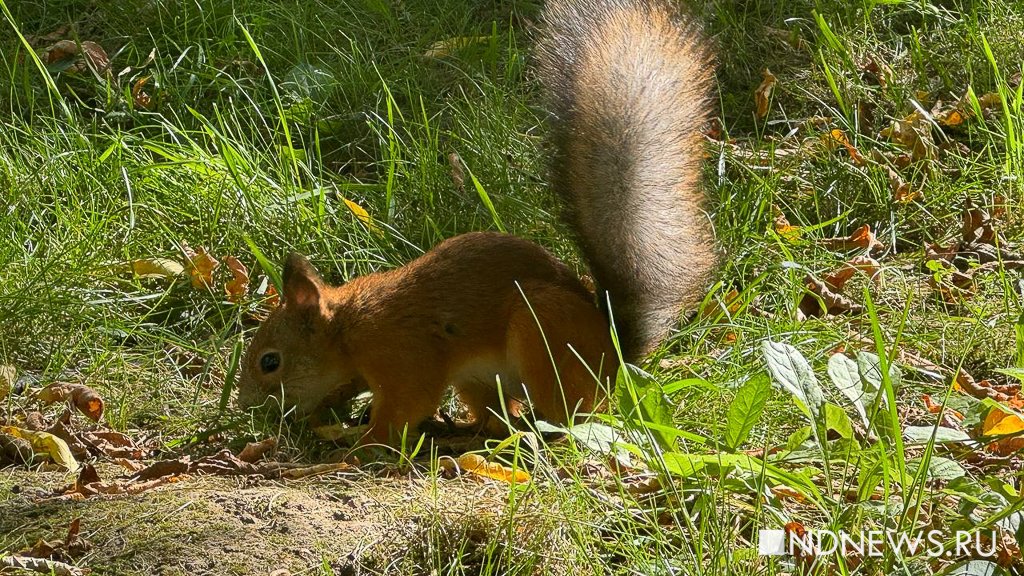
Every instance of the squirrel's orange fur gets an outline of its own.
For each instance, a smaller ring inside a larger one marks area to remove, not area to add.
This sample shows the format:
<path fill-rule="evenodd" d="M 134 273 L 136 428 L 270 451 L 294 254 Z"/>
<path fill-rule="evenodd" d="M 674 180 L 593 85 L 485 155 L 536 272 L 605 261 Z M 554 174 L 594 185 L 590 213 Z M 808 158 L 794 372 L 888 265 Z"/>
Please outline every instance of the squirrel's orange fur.
<path fill-rule="evenodd" d="M 543 420 L 566 423 L 574 413 L 590 411 L 601 400 L 600 392 L 620 366 L 603 309 L 610 303 L 625 359 L 636 359 L 658 344 L 685 310 L 692 310 L 716 264 L 711 226 L 704 211 L 699 176 L 711 67 L 697 30 L 661 0 L 552 0 L 545 9 L 539 68 L 554 114 L 554 187 L 567 198 L 568 217 L 598 284 L 600 306 L 571 270 L 538 245 L 506 234 L 478 232 L 453 237 L 401 268 L 360 277 L 340 286 L 327 286 L 304 257 L 289 255 L 283 274 L 284 303 L 260 326 L 244 358 L 239 385 L 239 404 L 251 407 L 276 396 L 300 415 L 341 403 L 367 388 L 373 393 L 369 439 L 382 442 L 432 416 L 450 384 L 481 426 L 496 434 L 503 429 L 490 413 L 516 412 L 517 403 L 528 402 Z"/>

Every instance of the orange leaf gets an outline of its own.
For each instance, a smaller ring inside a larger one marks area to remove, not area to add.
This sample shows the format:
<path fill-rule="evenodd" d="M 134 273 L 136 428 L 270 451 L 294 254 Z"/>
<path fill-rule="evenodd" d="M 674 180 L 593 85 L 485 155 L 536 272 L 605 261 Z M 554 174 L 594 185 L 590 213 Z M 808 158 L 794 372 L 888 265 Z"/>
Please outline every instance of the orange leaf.
<path fill-rule="evenodd" d="M 755 114 L 758 119 L 762 119 L 768 114 L 770 101 L 774 87 L 777 82 L 777 78 L 766 68 L 763 72 L 763 77 L 762 81 L 755 91 L 754 95 L 755 103 Z"/>
<path fill-rule="evenodd" d="M 982 427 L 982 433 L 986 436 L 998 436 L 1018 433 L 1024 431 L 1024 421 L 1019 416 L 994 407 L 986 417 Z"/>
<path fill-rule="evenodd" d="M 879 277 L 880 263 L 876 260 L 867 256 L 857 256 L 849 260 L 836 270 L 823 277 L 823 281 L 836 290 L 842 290 L 849 279 L 858 271 L 860 271 L 867 275 L 872 281 L 877 281 Z"/>
<path fill-rule="evenodd" d="M 929 394 L 923 394 L 922 399 L 928 412 L 934 414 L 940 413 L 943 409 L 943 405 L 934 403 Z M 964 418 L 963 414 L 951 408 L 947 408 L 946 412 L 953 416 L 958 420 L 962 421 Z"/>
<path fill-rule="evenodd" d="M 827 247 L 838 250 L 846 250 L 855 248 L 866 249 L 869 253 L 874 251 L 883 249 L 884 245 L 880 242 L 872 232 L 869 225 L 866 224 L 856 230 L 848 238 L 827 238 L 820 241 Z"/>
<path fill-rule="evenodd" d="M 831 149 L 835 149 L 839 145 L 844 146 L 855 165 L 860 166 L 866 165 L 866 161 L 857 149 L 852 144 L 842 130 L 838 129 L 833 129 L 826 138 L 827 143 Z"/>
<path fill-rule="evenodd" d="M 238 302 L 247 295 L 249 287 L 249 274 L 247 268 L 236 258 L 232 256 L 228 256 L 223 260 L 233 275 L 233 279 L 225 284 L 225 289 L 229 301 L 234 302 Z"/>
<path fill-rule="evenodd" d="M 193 287 L 197 289 L 211 288 L 213 284 L 213 272 L 220 264 L 204 247 L 200 247 L 197 251 L 191 249 L 188 245 L 183 243 L 182 248 L 187 258 L 186 269 L 191 279 Z"/>
<path fill-rule="evenodd" d="M 150 109 L 152 105 L 152 97 L 146 92 L 143 89 L 145 85 L 151 78 L 151 76 L 143 76 L 134 83 L 131 90 L 132 98 L 135 105 L 141 108 Z"/>
<path fill-rule="evenodd" d="M 498 463 L 488 462 L 481 456 L 476 454 L 464 454 L 456 460 L 459 467 L 468 473 L 499 480 L 509 483 L 524 483 L 530 480 L 529 474 L 521 469 L 513 470 Z"/>
<path fill-rule="evenodd" d="M 737 290 L 732 289 L 721 299 L 725 309 L 730 315 L 736 314 L 739 310 L 743 303 Z M 709 302 L 702 311 L 701 316 L 706 318 L 715 316 L 722 308 L 715 302 Z"/>

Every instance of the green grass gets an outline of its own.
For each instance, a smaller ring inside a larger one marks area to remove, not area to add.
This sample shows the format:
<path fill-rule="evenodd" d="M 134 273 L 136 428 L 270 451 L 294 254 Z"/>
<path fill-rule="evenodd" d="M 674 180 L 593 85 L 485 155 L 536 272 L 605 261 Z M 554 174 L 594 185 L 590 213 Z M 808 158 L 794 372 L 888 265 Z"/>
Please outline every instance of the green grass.
<path fill-rule="evenodd" d="M 1020 272 L 1004 266 L 978 275 L 974 295 L 946 302 L 928 285 L 922 247 L 958 238 L 965 203 L 989 208 L 1012 247 L 1024 237 L 1021 206 L 1024 159 L 1020 47 L 1024 41 L 1024 7 L 1015 2 L 753 2 L 694 5 L 718 56 L 718 117 L 726 144 L 709 142 L 705 178 L 725 265 L 707 302 L 718 305 L 735 288 L 745 308 L 693 320 L 650 358 L 636 389 L 670 392 L 665 403 L 651 402 L 638 422 L 624 397 L 611 423 L 635 449 L 629 470 L 596 473 L 610 458 L 571 441 L 519 454 L 538 481 L 527 488 L 502 489 L 474 508 L 471 493 L 458 498 L 454 516 L 434 501 L 444 485 L 425 449 L 412 466 L 391 466 L 423 483 L 377 496 L 422 504 L 384 517 L 411 545 L 389 550 L 386 536 L 342 549 L 318 548 L 305 573 L 347 573 L 347 569 L 440 574 L 534 572 L 783 574 L 794 567 L 756 555 L 756 531 L 797 520 L 812 528 L 976 528 L 1004 516 L 1020 518 L 1021 454 L 978 462 L 963 447 L 904 443 L 906 426 L 934 426 L 938 417 L 923 410 L 922 393 L 977 419 L 990 408 L 905 363 L 897 352 L 910 351 L 947 369 L 961 366 L 976 378 L 1006 382 L 999 369 L 1024 366 Z M 183 244 L 241 258 L 256 278 L 262 274 L 249 242 L 276 264 L 290 250 L 307 253 L 332 282 L 400 265 L 445 238 L 471 230 L 504 229 L 539 242 L 584 272 L 545 183 L 545 114 L 531 67 L 531 33 L 541 2 L 383 2 L 74 1 L 0 2 L 0 289 L 0 364 L 12 365 L 36 387 L 55 381 L 85 382 L 106 399 L 106 424 L 135 436 L 150 437 L 169 454 L 210 452 L 264 431 L 221 401 L 234 354 L 260 307 L 256 295 L 232 305 L 221 291 L 228 274 L 221 266 L 214 290 L 194 289 L 186 277 L 152 280 L 131 275 L 130 261 L 156 257 L 183 259 Z M 840 416 L 809 418 L 777 384 L 736 450 L 728 414 L 744 385 L 768 376 L 763 341 L 789 343 L 807 359 L 830 403 L 843 407 L 857 434 L 836 439 Z M 855 278 L 844 293 L 871 310 L 853 315 L 797 319 L 807 271 L 825 275 L 855 253 L 830 249 L 819 239 L 849 234 L 866 223 L 885 244 L 880 285 Z M 895 165 L 904 148 L 879 134 L 897 118 L 957 101 L 970 87 L 977 97 L 997 92 L 1002 103 L 960 127 L 932 130 L 938 153 L 906 168 Z M 866 425 L 828 378 L 829 355 L 840 347 L 888 356 L 899 368 L 900 380 L 879 379 L 894 401 Z M 98 42 L 112 59 L 107 79 L 41 61 L 36 54 L 61 38 Z M 0 550 L 16 550 L 59 529 L 67 509 L 36 517 L 18 496 L 5 496 L 21 514 L 0 520 Z M 855 565 L 835 555 L 820 569 L 855 574 L 924 574 L 949 567 L 888 556 Z M 332 451 L 298 426 L 282 439 L 284 457 L 317 461 Z M 960 461 L 967 478 L 953 482 L 925 478 L 911 462 L 936 456 Z M 766 67 L 779 77 L 766 119 L 755 119 L 753 94 Z M 111 574 L 132 572 L 132 558 L 101 548 L 83 562 Z M 822 143 L 832 129 L 840 129 L 869 162 L 861 166 Z M 923 194 L 910 203 L 894 202 L 889 168 Z M 753 470 L 741 451 L 787 447 L 768 467 Z M 795 241 L 775 233 L 773 206 L 802 231 Z M 16 395 L 5 399 L 4 419 L 14 420 L 32 401 Z M 39 471 L 6 476 L 22 486 L 49 475 Z M 374 220 L 370 228 L 346 206 L 346 199 L 361 205 Z M 359 487 L 379 485 L 379 468 L 370 466 Z M 642 491 L 644 469 L 659 479 L 660 488 Z M 147 109 L 132 92 L 136 85 L 152 99 Z M 187 530 L 168 530 L 174 541 L 189 539 Z M 158 555 L 147 530 L 145 553 Z M 783 484 L 800 497 L 771 491 Z M 686 432 L 665 440 L 665 429 Z"/>

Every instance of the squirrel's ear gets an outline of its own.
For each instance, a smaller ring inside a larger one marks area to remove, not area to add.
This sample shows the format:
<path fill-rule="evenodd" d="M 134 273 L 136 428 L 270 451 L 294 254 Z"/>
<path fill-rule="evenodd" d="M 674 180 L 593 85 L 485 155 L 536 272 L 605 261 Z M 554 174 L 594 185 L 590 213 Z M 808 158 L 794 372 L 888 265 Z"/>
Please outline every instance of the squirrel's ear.
<path fill-rule="evenodd" d="M 323 282 L 319 275 L 307 259 L 298 253 L 289 253 L 285 263 L 283 273 L 283 291 L 286 305 L 297 308 L 318 307 L 320 302 L 321 294 L 323 287 Z"/>

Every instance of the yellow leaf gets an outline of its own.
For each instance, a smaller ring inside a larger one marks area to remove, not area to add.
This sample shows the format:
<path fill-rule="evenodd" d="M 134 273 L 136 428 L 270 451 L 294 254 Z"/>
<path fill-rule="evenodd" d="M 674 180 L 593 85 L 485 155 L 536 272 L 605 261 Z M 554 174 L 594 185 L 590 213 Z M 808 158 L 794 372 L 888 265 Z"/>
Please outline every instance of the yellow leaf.
<path fill-rule="evenodd" d="M 456 460 L 459 467 L 468 473 L 490 478 L 510 483 L 524 483 L 530 480 L 529 474 L 521 469 L 513 470 L 498 463 L 487 462 L 483 457 L 477 454 L 468 453 L 461 456 Z"/>
<path fill-rule="evenodd" d="M 147 278 L 172 278 L 179 275 L 184 271 L 184 267 L 176 261 L 166 258 L 154 257 L 134 260 L 131 264 L 134 274 L 140 277 Z"/>
<path fill-rule="evenodd" d="M 79 464 L 72 454 L 66 442 L 54 435 L 46 432 L 28 430 L 12 426 L 0 426 L 0 432 L 23 439 L 29 442 L 36 453 L 45 453 L 56 463 L 64 467 L 71 472 L 77 472 Z"/>
<path fill-rule="evenodd" d="M 361 221 L 365 224 L 370 231 L 378 235 L 382 233 L 379 227 L 375 223 L 373 219 L 367 211 L 362 206 L 351 200 L 344 198 L 342 199 L 351 212 Z"/>
<path fill-rule="evenodd" d="M 990 411 L 985 420 L 982 427 L 982 431 L 985 436 L 996 436 L 1012 434 L 1024 431 L 1024 421 L 1018 416 L 997 408 L 995 408 Z"/>

